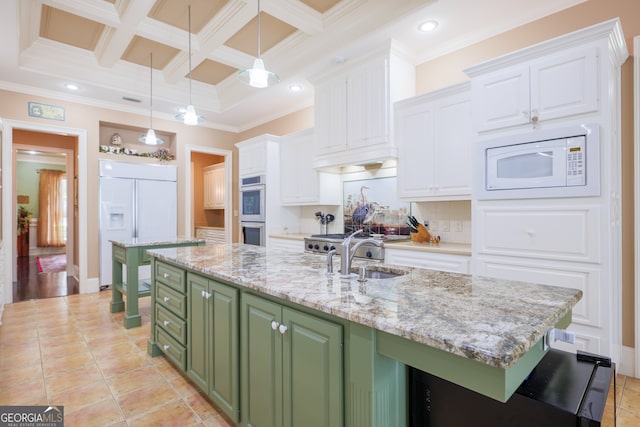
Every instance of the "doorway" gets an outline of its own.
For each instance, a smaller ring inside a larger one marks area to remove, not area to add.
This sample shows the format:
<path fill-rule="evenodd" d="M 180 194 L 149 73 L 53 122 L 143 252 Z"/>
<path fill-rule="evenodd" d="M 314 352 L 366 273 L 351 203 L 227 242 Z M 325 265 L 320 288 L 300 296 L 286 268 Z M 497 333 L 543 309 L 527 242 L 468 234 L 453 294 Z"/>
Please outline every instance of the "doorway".
<path fill-rule="evenodd" d="M 74 171 L 73 156 L 76 138 L 54 136 L 33 132 L 15 131 L 14 136 L 14 152 L 15 182 L 18 221 L 17 252 L 13 285 L 13 302 L 69 295 L 79 293 L 78 279 L 73 275 L 73 231 L 74 227 L 73 212 L 74 191 L 73 182 Z M 52 147 L 38 144 L 39 139 L 51 141 L 57 139 L 69 148 Z M 32 145 L 17 144 L 29 141 Z"/>
<path fill-rule="evenodd" d="M 86 201 L 87 187 L 87 131 L 83 129 L 70 128 L 47 124 L 0 119 L 2 143 L 2 182 L 7 184 L 2 187 L 2 233 L 3 241 L 7 243 L 2 246 L 2 268 L 0 272 L 0 281 L 3 291 L 0 295 L 0 311 L 2 305 L 13 302 L 13 285 L 16 275 L 15 259 L 17 255 L 16 206 L 16 195 L 14 157 L 13 153 L 14 131 L 22 130 L 38 132 L 55 136 L 67 136 L 75 138 L 76 144 L 73 157 L 75 165 L 75 174 L 73 182 L 74 194 L 73 218 L 74 226 L 70 228 L 69 241 L 73 241 L 74 255 L 73 275 L 79 283 L 79 293 L 98 292 L 98 280 L 89 279 L 87 267 L 88 256 L 87 251 L 87 205 Z"/>
<path fill-rule="evenodd" d="M 196 183 L 196 173 L 195 169 L 202 166 L 201 162 L 195 160 L 200 159 L 210 158 L 212 163 L 217 163 L 223 160 L 224 166 L 224 210 L 220 218 L 210 218 L 207 220 L 220 221 L 224 228 L 224 241 L 228 243 L 233 242 L 232 237 L 233 225 L 232 220 L 233 216 L 233 201 L 232 192 L 233 188 L 232 175 L 232 152 L 228 150 L 202 146 L 186 145 L 185 176 L 189 177 L 185 182 L 185 189 L 184 193 L 186 196 L 185 205 L 187 209 L 185 213 L 186 225 L 185 233 L 190 236 L 194 236 L 195 225 L 198 225 L 194 204 L 194 191 L 201 191 L 202 185 L 200 178 Z M 209 213 L 208 215 L 218 215 L 215 213 Z"/>

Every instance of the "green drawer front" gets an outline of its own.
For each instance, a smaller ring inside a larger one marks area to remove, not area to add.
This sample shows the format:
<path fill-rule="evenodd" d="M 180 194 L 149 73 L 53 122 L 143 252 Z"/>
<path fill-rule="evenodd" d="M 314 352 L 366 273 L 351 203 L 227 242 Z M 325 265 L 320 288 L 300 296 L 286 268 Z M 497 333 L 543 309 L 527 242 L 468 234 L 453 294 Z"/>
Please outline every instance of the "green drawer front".
<path fill-rule="evenodd" d="M 124 263 L 126 263 L 126 248 L 120 246 L 112 245 L 112 257 L 119 262 Z"/>
<path fill-rule="evenodd" d="M 186 371 L 187 352 L 185 347 L 160 328 L 156 328 L 156 341 L 158 346 L 163 353 L 183 371 Z"/>
<path fill-rule="evenodd" d="M 156 305 L 156 324 L 162 328 L 181 344 L 186 345 L 187 329 L 185 321 L 160 305 Z"/>
<path fill-rule="evenodd" d="M 156 302 L 167 308 L 175 314 L 183 318 L 186 318 L 186 314 L 187 300 L 186 296 L 159 282 L 156 288 Z"/>
<path fill-rule="evenodd" d="M 186 284 L 185 273 L 183 270 L 161 262 L 156 262 L 156 272 L 155 279 L 171 287 L 179 292 L 186 293 Z"/>

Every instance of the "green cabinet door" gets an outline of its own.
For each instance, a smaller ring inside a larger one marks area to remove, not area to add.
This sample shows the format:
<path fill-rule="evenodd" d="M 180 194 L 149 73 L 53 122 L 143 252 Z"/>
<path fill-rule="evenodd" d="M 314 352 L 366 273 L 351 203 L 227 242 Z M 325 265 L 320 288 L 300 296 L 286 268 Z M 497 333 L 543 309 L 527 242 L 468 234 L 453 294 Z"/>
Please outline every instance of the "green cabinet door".
<path fill-rule="evenodd" d="M 210 369 L 208 394 L 217 405 L 221 409 L 235 422 L 239 422 L 239 402 L 240 398 L 239 387 L 239 291 L 234 288 L 215 281 L 210 281 L 209 291 L 212 310 L 209 317 L 209 330 L 211 331 L 208 335 L 210 342 L 208 346 Z"/>
<path fill-rule="evenodd" d="M 280 305 L 252 295 L 244 295 L 242 305 L 243 345 L 243 422 L 252 427 L 339 427 L 343 425 L 343 379 L 342 326 Z"/>
<path fill-rule="evenodd" d="M 188 301 L 188 344 L 187 375 L 202 391 L 208 392 L 207 376 L 208 340 L 208 329 L 209 299 L 205 298 L 209 291 L 209 279 L 192 273 L 187 273 L 187 279 Z"/>
<path fill-rule="evenodd" d="M 288 328 L 283 335 L 283 381 L 284 427 L 304 426 L 313 427 L 339 427 L 343 425 L 343 389 L 342 326 L 287 308 L 283 308 L 283 323 Z"/>
<path fill-rule="evenodd" d="M 282 427 L 281 373 L 282 367 L 282 341 L 280 333 L 271 326 L 281 323 L 281 306 L 252 295 L 244 294 L 242 300 L 242 324 L 243 347 L 242 355 L 243 365 L 242 372 L 243 382 L 242 415 L 243 425 L 250 427 Z"/>
<path fill-rule="evenodd" d="M 239 422 L 239 320 L 238 316 L 239 298 L 237 289 L 189 272 L 187 276 L 189 315 L 187 376 L 222 410 L 235 422 Z"/>

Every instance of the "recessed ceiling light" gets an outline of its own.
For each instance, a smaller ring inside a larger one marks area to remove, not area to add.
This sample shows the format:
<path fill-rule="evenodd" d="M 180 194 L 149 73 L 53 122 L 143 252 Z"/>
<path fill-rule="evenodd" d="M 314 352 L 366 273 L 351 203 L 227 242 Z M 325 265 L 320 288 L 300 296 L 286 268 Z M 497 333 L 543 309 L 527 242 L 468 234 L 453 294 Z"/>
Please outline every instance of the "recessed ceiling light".
<path fill-rule="evenodd" d="M 438 27 L 439 23 L 437 21 L 433 20 L 429 20 L 422 23 L 418 26 L 419 31 L 424 32 L 429 32 L 434 30 Z"/>
<path fill-rule="evenodd" d="M 297 92 L 302 91 L 303 87 L 301 84 L 293 84 L 289 85 L 289 90 L 293 92 Z"/>
<path fill-rule="evenodd" d="M 74 84 L 69 84 L 71 83 L 67 84 L 66 83 L 65 87 L 70 90 L 78 90 L 79 88 L 80 87 Z"/>

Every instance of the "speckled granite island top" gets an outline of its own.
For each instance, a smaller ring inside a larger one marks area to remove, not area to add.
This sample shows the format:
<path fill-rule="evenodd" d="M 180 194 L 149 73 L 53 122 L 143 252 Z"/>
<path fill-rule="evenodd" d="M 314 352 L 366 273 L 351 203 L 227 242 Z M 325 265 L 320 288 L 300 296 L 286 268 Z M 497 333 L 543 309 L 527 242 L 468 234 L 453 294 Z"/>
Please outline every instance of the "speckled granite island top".
<path fill-rule="evenodd" d="M 150 239 L 145 239 L 133 238 L 122 240 L 108 240 L 113 244 L 125 247 L 159 246 L 173 244 L 201 243 L 205 243 L 205 239 L 193 238 L 175 237 L 177 238 L 160 238 L 152 240 Z"/>
<path fill-rule="evenodd" d="M 338 273 L 326 276 L 326 256 L 269 251 L 264 248 L 250 245 L 233 244 L 151 250 L 150 255 L 200 273 L 310 308 L 391 334 L 495 367 L 508 368 L 542 338 L 546 331 L 566 315 L 583 295 L 579 290 L 413 268 L 380 265 L 387 268 L 409 271 L 406 275 L 388 279 L 369 280 L 362 284 L 356 278 L 343 280 Z M 334 271 L 339 271 L 339 259 L 334 259 Z"/>

